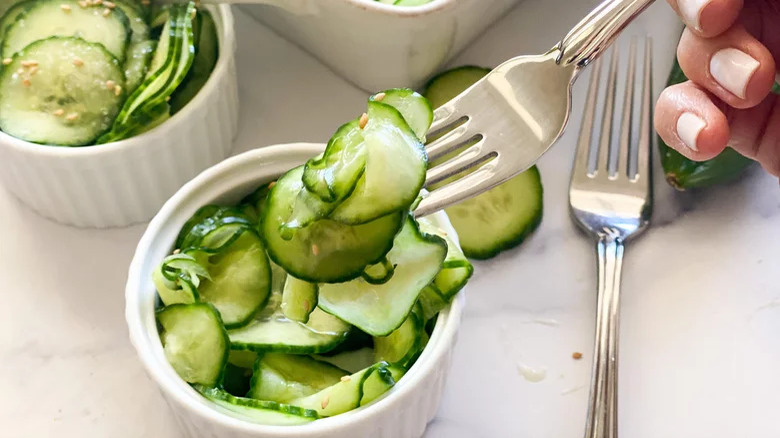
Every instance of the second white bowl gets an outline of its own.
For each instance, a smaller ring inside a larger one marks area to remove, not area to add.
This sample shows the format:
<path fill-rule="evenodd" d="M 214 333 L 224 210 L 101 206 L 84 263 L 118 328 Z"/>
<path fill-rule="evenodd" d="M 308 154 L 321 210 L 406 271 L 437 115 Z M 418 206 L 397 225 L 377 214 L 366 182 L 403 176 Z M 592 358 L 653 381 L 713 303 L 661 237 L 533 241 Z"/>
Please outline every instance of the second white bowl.
<path fill-rule="evenodd" d="M 272 426 L 250 423 L 238 418 L 204 398 L 180 378 L 166 360 L 155 321 L 156 292 L 151 279 L 152 271 L 166 255 L 170 254 L 180 228 L 201 206 L 212 203 L 235 203 L 260 185 L 269 181 L 323 151 L 324 145 L 299 143 L 266 147 L 235 156 L 205 171 L 181 188 L 162 208 L 152 221 L 140 241 L 130 267 L 126 292 L 126 317 L 131 340 L 148 374 L 159 387 L 183 431 L 191 438 L 231 437 L 236 438 L 416 438 L 422 435 L 427 424 L 437 411 L 447 376 L 461 316 L 463 297 L 462 291 L 451 305 L 440 313 L 430 340 L 419 359 L 398 384 L 379 400 L 367 406 L 334 417 L 322 419 L 300 426 Z"/>
<path fill-rule="evenodd" d="M 181 186 L 207 167 L 220 161 L 229 154 L 237 130 L 238 116 L 238 102 L 235 63 L 236 42 L 233 25 L 233 16 L 229 5 L 209 8 L 217 25 L 219 44 L 219 59 L 206 84 L 192 100 L 169 120 L 139 136 L 109 144 L 81 147 L 65 147 L 33 144 L 0 132 L 0 180 L 8 191 L 41 215 L 62 223 L 82 227 L 118 227 L 149 220 L 166 200 Z"/>

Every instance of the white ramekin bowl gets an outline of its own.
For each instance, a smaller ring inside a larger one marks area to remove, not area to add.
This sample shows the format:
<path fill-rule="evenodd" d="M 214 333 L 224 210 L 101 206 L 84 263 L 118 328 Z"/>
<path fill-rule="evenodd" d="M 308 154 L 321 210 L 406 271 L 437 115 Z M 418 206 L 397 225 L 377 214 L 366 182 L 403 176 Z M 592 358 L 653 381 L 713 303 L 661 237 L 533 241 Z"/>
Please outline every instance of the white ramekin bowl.
<path fill-rule="evenodd" d="M 243 5 L 245 11 L 289 40 L 302 47 L 336 72 L 361 88 L 372 91 L 395 87 L 419 87 L 484 30 L 520 0 L 435 0 L 423 6 L 403 7 L 385 4 L 372 0 L 260 0 L 261 5 Z"/>
<path fill-rule="evenodd" d="M 0 180 L 6 189 L 34 210 L 46 217 L 69 225 L 100 228 L 124 226 L 150 219 L 174 192 L 198 173 L 229 155 L 238 124 L 238 102 L 235 63 L 236 41 L 231 7 L 224 5 L 210 9 L 217 25 L 220 52 L 218 61 L 208 81 L 193 100 L 166 122 L 142 135 L 110 144 L 82 147 L 61 147 L 35 144 L 20 140 L 0 132 Z"/>
<path fill-rule="evenodd" d="M 268 182 L 323 150 L 324 145 L 297 143 L 253 150 L 233 157 L 205 171 L 181 188 L 162 208 L 149 225 L 138 246 L 130 267 L 126 293 L 126 317 L 131 340 L 148 374 L 159 387 L 182 429 L 189 438 L 229 437 L 234 438 L 414 438 L 421 436 L 427 424 L 436 413 L 444 387 L 460 322 L 463 297 L 462 292 L 448 308 L 441 312 L 429 343 L 416 363 L 391 391 L 375 403 L 347 413 L 300 426 L 270 426 L 251 423 L 239 419 L 202 397 L 180 378 L 166 360 L 159 338 L 155 317 L 156 293 L 151 278 L 152 270 L 171 251 L 181 226 L 199 207 L 214 202 L 235 203 L 262 183 Z"/>

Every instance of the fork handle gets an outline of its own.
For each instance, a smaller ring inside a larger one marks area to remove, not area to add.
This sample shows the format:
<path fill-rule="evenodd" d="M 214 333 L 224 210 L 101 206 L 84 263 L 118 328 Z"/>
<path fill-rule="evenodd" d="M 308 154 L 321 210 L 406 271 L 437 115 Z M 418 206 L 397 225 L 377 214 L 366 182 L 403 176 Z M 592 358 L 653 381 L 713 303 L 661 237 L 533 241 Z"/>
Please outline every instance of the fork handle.
<path fill-rule="evenodd" d="M 606 229 L 599 237 L 597 244 L 598 268 L 597 320 L 588 414 L 585 438 L 617 438 L 617 395 L 619 307 L 620 283 L 624 245 L 617 233 Z"/>
<path fill-rule="evenodd" d="M 560 54 L 556 62 L 567 66 L 573 64 L 582 68 L 597 58 L 600 53 L 606 49 L 619 34 L 634 18 L 651 4 L 655 0 L 606 0 L 595 9 L 571 30 L 559 44 L 558 48 Z"/>

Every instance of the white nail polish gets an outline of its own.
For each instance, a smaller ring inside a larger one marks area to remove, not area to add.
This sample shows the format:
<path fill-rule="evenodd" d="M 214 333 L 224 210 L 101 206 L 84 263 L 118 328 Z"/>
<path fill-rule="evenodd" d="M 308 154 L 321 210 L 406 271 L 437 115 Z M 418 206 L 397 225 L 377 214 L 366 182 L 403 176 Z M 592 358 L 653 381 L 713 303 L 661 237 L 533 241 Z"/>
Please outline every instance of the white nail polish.
<path fill-rule="evenodd" d="M 701 13 L 705 6 L 709 4 L 710 0 L 678 0 L 678 4 L 681 15 L 686 24 L 700 31 L 700 19 Z"/>
<path fill-rule="evenodd" d="M 701 118 L 695 114 L 690 112 L 683 112 L 677 120 L 677 132 L 679 137 L 688 148 L 694 151 L 698 151 L 697 140 L 700 133 L 706 126 L 706 122 Z"/>
<path fill-rule="evenodd" d="M 723 87 L 734 95 L 744 99 L 747 86 L 753 74 L 759 68 L 759 62 L 746 53 L 734 48 L 726 48 L 720 50 L 713 55 L 710 61 L 710 72 L 715 80 Z"/>

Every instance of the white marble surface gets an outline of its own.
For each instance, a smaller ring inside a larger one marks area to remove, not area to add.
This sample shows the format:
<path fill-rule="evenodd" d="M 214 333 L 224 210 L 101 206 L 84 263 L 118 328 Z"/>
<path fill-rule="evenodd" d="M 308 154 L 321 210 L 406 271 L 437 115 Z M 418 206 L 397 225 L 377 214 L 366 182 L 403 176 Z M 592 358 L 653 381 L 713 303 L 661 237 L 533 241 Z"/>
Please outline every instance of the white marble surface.
<path fill-rule="evenodd" d="M 650 231 L 628 247 L 624 281 L 620 386 L 621 435 L 633 438 L 767 438 L 780 436 L 777 408 L 780 404 L 780 256 L 780 189 L 777 181 L 757 169 L 740 182 L 703 193 L 677 195 L 657 180 L 656 214 Z M 127 265 L 144 226 L 105 231 L 71 229 L 40 218 L 0 190 L 0 434 L 8 438 L 177 437 L 181 436 L 157 391 L 142 370 L 129 343 L 123 317 L 123 291 Z M 591 243 L 576 231 L 567 214 L 566 187 L 578 121 L 576 116 L 566 136 L 540 163 L 545 186 L 545 217 L 540 229 L 524 246 L 481 264 L 468 290 L 468 303 L 450 381 L 438 418 L 430 426 L 426 438 L 523 437 L 581 437 L 585 414 L 595 302 L 595 263 Z M 240 41 L 239 68 L 243 112 L 236 152 L 278 142 L 327 139 L 335 127 L 361 110 L 367 96 L 324 68 L 318 62 L 237 12 Z M 539 51 L 550 47 L 595 1 L 527 0 L 461 55 L 455 63 L 495 64 L 515 54 Z M 666 77 L 678 28 L 664 1 L 657 3 L 631 31 L 655 35 L 657 90 Z M 519 371 L 523 366 L 547 372 L 544 381 L 529 383 Z M 581 362 L 570 359 L 574 350 L 586 353 Z M 575 105 L 583 105 L 582 85 L 575 95 Z"/>

